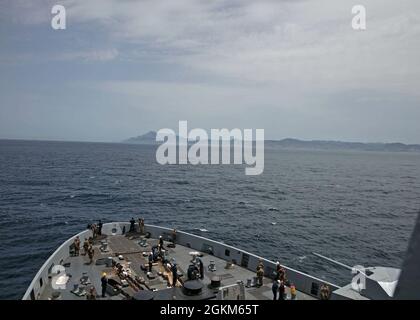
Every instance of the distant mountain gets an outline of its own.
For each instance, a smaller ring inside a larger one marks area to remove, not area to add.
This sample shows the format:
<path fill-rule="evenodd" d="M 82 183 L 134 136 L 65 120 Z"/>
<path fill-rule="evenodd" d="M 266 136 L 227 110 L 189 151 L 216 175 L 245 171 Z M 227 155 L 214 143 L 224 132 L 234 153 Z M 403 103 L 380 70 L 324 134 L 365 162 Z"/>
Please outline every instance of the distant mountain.
<path fill-rule="evenodd" d="M 150 131 L 146 133 L 146 134 L 135 137 L 132 137 L 123 141 L 122 142 L 122 143 L 133 144 L 145 144 L 150 145 L 155 144 L 159 144 L 162 142 L 157 142 L 156 139 L 157 132 L 153 131 Z M 181 138 L 178 136 L 176 136 L 177 140 L 182 139 L 182 141 L 183 141 L 187 142 L 185 138 Z"/>
<path fill-rule="evenodd" d="M 420 152 L 420 145 L 416 144 L 390 143 L 369 143 L 353 142 L 331 141 L 324 141 L 320 140 L 306 141 L 295 139 L 289 139 L 277 140 L 266 140 L 265 143 L 266 146 L 286 148 L 303 149 L 335 150 L 349 150 L 372 151 L 406 152 Z"/>
<path fill-rule="evenodd" d="M 157 144 L 156 139 L 156 134 L 158 134 L 154 131 L 150 131 L 145 134 L 136 137 L 132 137 L 123 141 L 123 143 L 134 144 Z"/>
<path fill-rule="evenodd" d="M 416 144 L 390 143 L 369 143 L 353 142 L 331 141 L 315 140 L 309 141 L 287 138 L 288 139 L 276 140 L 265 140 L 265 146 L 273 148 L 303 149 L 322 150 L 348 150 L 371 151 L 405 152 L 420 152 L 420 145 Z M 146 134 L 124 140 L 123 143 L 136 144 L 159 144 L 156 141 L 156 131 L 151 131 Z"/>

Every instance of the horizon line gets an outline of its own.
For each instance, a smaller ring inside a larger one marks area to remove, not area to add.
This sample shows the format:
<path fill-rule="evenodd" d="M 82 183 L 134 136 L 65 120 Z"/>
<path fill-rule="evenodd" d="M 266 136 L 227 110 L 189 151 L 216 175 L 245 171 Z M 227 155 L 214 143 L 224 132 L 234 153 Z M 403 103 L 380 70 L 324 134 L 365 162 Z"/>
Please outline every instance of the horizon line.
<path fill-rule="evenodd" d="M 139 137 L 151 132 L 156 132 L 154 131 L 149 131 L 144 134 L 134 137 L 127 138 L 127 139 L 117 141 L 105 140 L 78 140 L 68 139 L 42 138 L 4 138 L 0 137 L 0 141 L 16 141 L 39 142 L 57 142 L 80 143 L 93 143 L 116 144 L 131 144 L 126 142 L 127 140 Z M 287 138 L 271 139 L 264 139 L 265 142 L 269 141 L 276 142 L 280 142 L 286 140 L 293 140 L 301 142 L 335 142 L 353 144 L 351 143 L 370 144 L 378 144 L 382 145 L 391 144 L 401 144 L 407 146 L 420 146 L 420 143 L 408 143 L 396 141 L 388 142 L 375 142 L 351 141 L 328 139 L 310 139 L 312 140 L 305 139 L 286 137 Z"/>

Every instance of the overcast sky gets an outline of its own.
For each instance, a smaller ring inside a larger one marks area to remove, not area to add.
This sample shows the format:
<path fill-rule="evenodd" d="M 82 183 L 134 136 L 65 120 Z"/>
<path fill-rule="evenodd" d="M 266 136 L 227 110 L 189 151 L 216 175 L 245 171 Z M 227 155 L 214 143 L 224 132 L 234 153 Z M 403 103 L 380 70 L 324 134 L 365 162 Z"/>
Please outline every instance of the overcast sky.
<path fill-rule="evenodd" d="M 263 128 L 268 139 L 295 138 L 374 142 L 393 142 L 420 143 L 420 0 L 278 0 L 268 1 L 228 0 L 179 0 L 167 1 L 101 0 L 35 1 L 1 0 L 0 8 L 0 138 L 17 138 L 98 141 L 117 141 L 149 131 L 167 127 L 177 129 L 179 120 L 188 120 L 190 128 Z M 51 29 L 51 7 L 59 2 L 67 9 L 67 30 Z M 351 7 L 361 3 L 367 8 L 367 31 L 353 31 Z"/>

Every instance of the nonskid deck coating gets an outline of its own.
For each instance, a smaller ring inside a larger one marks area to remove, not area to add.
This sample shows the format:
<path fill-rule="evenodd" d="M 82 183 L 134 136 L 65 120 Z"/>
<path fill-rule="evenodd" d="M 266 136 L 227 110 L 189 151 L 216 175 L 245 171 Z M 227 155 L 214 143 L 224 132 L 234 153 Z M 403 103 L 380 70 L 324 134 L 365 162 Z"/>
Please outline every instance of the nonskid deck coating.
<path fill-rule="evenodd" d="M 85 300 L 85 296 L 79 297 L 71 292 L 75 286 L 84 287 L 80 283 L 81 276 L 88 276 L 90 280 L 91 284 L 86 286 L 86 291 L 90 286 L 94 286 L 98 295 L 97 299 L 113 299 L 117 300 L 124 299 L 123 295 L 100 297 L 101 289 L 100 277 L 104 271 L 110 276 L 117 278 L 114 270 L 103 265 L 96 265 L 95 261 L 102 258 L 115 257 L 120 254 L 124 256 L 124 260 L 119 261 L 123 264 L 129 263 L 133 274 L 145 279 L 147 285 L 155 289 L 160 290 L 168 288 L 166 280 L 159 276 L 152 280 L 148 280 L 145 273 L 140 267 L 148 262 L 142 253 L 151 251 L 152 246 L 157 245 L 158 239 L 147 239 L 147 247 L 141 247 L 138 243 L 141 238 L 137 236 L 131 237 L 124 235 L 113 235 L 106 237 L 109 251 L 105 253 L 100 251 L 100 241 L 95 241 L 94 246 L 95 251 L 93 264 L 89 264 L 89 257 L 82 255 L 69 257 L 63 261 L 63 265 L 70 264 L 66 269 L 66 273 L 70 278 L 64 290 L 53 290 L 49 282 L 45 287 L 42 293 L 38 299 L 52 299 L 52 295 L 54 291 L 60 292 L 60 299 L 67 300 Z M 201 252 L 204 266 L 204 279 L 201 281 L 206 285 L 210 284 L 212 276 L 221 276 L 222 286 L 234 284 L 238 281 L 242 281 L 246 284 L 248 279 L 254 278 L 256 273 L 237 265 L 227 269 L 225 267 L 227 261 L 214 256 Z M 183 279 L 186 280 L 186 271 L 191 262 L 190 251 L 197 251 L 177 244 L 175 248 L 167 248 L 165 241 L 165 247 L 168 251 L 168 256 L 176 261 L 178 268 L 183 274 Z M 271 290 L 272 280 L 265 277 L 263 286 L 258 288 L 246 288 L 246 300 L 271 300 L 273 296 Z M 314 298 L 298 291 L 297 296 L 297 300 L 313 300 Z M 211 261 L 215 262 L 216 271 L 210 272 L 207 267 Z M 159 262 L 159 266 L 154 266 L 153 270 L 155 274 L 164 269 Z M 123 290 L 130 295 L 134 295 L 135 289 L 128 287 Z M 286 293 L 289 293 L 289 288 L 286 288 Z"/>

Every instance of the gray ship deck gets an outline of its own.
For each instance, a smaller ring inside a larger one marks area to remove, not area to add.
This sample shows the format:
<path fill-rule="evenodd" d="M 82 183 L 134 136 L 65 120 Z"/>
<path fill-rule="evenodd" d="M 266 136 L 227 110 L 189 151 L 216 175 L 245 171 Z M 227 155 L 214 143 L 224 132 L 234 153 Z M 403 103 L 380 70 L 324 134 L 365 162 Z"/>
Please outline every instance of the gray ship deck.
<path fill-rule="evenodd" d="M 140 266 L 147 264 L 147 258 L 142 255 L 143 252 L 150 252 L 152 246 L 156 245 L 159 240 L 153 239 L 147 239 L 147 247 L 142 247 L 137 243 L 141 240 L 139 236 L 129 237 L 125 235 L 110 235 L 106 237 L 109 251 L 105 253 L 101 252 L 100 247 L 100 241 L 96 241 L 94 245 L 95 254 L 93 263 L 90 265 L 88 257 L 83 255 L 67 257 L 62 263 L 66 268 L 66 274 L 70 277 L 68 281 L 65 289 L 53 289 L 51 285 L 44 286 L 44 289 L 37 299 L 67 299 L 69 300 L 86 299 L 85 295 L 79 296 L 71 292 L 77 287 L 87 292 L 91 286 L 94 286 L 98 295 L 97 299 L 124 299 L 127 297 L 121 294 L 113 296 L 108 295 L 104 298 L 100 298 L 101 288 L 101 284 L 100 280 L 102 272 L 106 272 L 109 278 L 120 281 L 114 268 L 109 268 L 104 265 L 98 265 L 94 263 L 98 259 L 112 257 L 118 260 L 117 255 L 122 254 L 124 259 L 119 262 L 123 265 L 130 266 L 132 273 L 132 277 L 137 276 L 144 279 L 147 286 L 154 289 L 161 290 L 167 289 L 167 281 L 163 277 L 158 275 L 159 271 L 164 272 L 164 268 L 160 262 L 153 266 L 153 272 L 157 277 L 150 281 Z M 248 279 L 254 278 L 256 273 L 234 264 L 233 268 L 225 269 L 227 261 L 206 253 L 202 253 L 201 259 L 204 264 L 204 278 L 202 281 L 205 286 L 211 283 L 211 278 L 217 275 L 221 277 L 221 285 L 225 286 L 237 283 L 238 279 L 242 281 L 246 284 Z M 182 273 L 184 282 L 187 276 L 186 272 L 191 260 L 190 252 L 195 250 L 177 244 L 175 248 L 167 248 L 167 242 L 165 242 L 165 247 L 168 251 L 168 257 L 175 259 L 179 269 Z M 263 286 L 258 288 L 254 287 L 246 288 L 246 299 L 261 300 L 273 299 L 271 290 L 272 280 L 265 277 Z M 297 300 L 303 300 L 314 299 L 313 297 L 297 291 Z M 134 295 L 137 290 L 129 285 L 123 289 L 126 294 L 130 296 Z M 216 271 L 212 272 L 206 269 L 211 260 L 215 262 L 216 267 Z M 82 285 L 80 280 L 83 276 L 89 278 L 89 283 Z M 286 288 L 286 292 L 290 295 L 289 288 Z"/>

